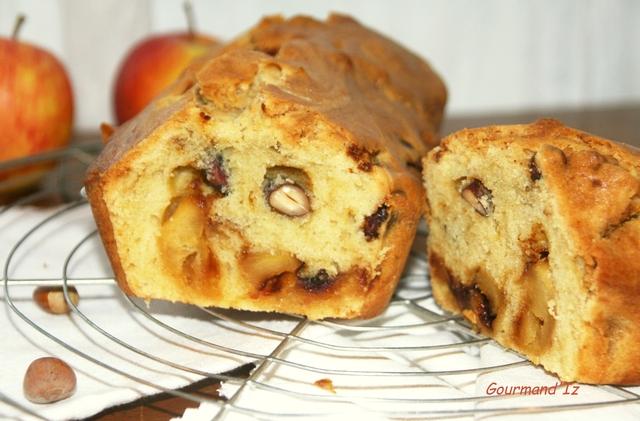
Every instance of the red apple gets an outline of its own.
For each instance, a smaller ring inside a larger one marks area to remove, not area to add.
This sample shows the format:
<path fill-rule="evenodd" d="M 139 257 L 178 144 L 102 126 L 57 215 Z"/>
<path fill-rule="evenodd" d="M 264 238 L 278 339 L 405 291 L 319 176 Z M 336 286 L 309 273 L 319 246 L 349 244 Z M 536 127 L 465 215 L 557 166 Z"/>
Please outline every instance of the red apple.
<path fill-rule="evenodd" d="M 143 40 L 134 46 L 127 55 L 121 66 L 116 80 L 114 101 L 116 117 L 119 124 L 123 123 L 137 114 L 155 97 L 164 89 L 174 82 L 191 61 L 206 54 L 217 42 L 212 38 L 187 32 L 188 33 L 175 33 L 152 36 Z"/>
<path fill-rule="evenodd" d="M 68 75 L 60 61 L 50 53 L 36 46 L 17 40 L 17 33 L 24 17 L 19 16 L 12 38 L 0 38 L 0 134 L 0 161 L 24 157 L 41 152 L 63 147 L 69 142 L 73 116 L 73 101 L 72 90 Z M 42 173 L 42 166 L 32 168 L 29 172 L 23 169 L 19 171 L 0 171 L 1 191 L 12 190 L 16 185 L 25 184 L 26 177 L 34 180 L 36 171 Z M 19 174 L 23 176 L 23 181 L 8 179 Z"/>

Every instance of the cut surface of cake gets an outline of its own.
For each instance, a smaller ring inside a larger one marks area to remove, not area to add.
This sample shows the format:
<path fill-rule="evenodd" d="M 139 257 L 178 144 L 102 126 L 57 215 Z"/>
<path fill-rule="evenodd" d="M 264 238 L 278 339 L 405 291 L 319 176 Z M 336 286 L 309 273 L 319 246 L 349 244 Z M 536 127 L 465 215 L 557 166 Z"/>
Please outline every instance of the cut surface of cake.
<path fill-rule="evenodd" d="M 313 319 L 371 317 L 382 311 L 390 299 L 405 262 L 425 203 L 420 171 L 421 158 L 437 143 L 436 135 L 447 96 L 443 83 L 424 61 L 393 42 L 345 16 L 332 15 L 325 23 L 304 17 L 266 19 L 250 31 L 193 65 L 168 91 L 134 119 L 117 129 L 96 162 L 89 168 L 85 187 L 103 242 L 120 286 L 129 294 L 207 306 L 300 314 Z"/>
<path fill-rule="evenodd" d="M 444 139 L 441 145 L 430 152 L 423 162 L 427 194 L 428 254 L 434 298 L 443 308 L 463 315 L 481 331 L 559 376 L 562 380 L 595 383 L 640 384 L 640 305 L 640 155 L 625 146 L 566 127 L 554 120 L 541 120 L 529 125 L 497 126 L 459 131 Z"/>

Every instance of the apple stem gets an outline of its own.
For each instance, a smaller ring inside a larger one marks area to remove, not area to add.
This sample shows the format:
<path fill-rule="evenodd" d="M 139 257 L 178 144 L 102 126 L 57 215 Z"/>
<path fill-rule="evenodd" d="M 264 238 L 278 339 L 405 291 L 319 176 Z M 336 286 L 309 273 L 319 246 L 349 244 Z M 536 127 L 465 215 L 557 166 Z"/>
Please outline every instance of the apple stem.
<path fill-rule="evenodd" d="M 195 37 L 195 21 L 192 2 L 191 0 L 185 0 L 183 4 L 184 10 L 186 16 L 188 33 L 190 37 Z"/>
<path fill-rule="evenodd" d="M 19 14 L 16 18 L 13 29 L 11 38 L 15 40 L 17 39 L 21 28 L 27 17 L 23 14 Z"/>

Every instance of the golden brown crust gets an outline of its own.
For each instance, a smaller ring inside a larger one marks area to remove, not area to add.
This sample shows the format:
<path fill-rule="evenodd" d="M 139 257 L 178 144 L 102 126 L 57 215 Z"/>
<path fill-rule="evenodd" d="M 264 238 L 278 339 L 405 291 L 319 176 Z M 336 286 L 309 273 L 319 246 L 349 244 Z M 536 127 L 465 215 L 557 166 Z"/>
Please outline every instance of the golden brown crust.
<path fill-rule="evenodd" d="M 88 168 L 85 181 L 86 193 L 107 255 L 110 260 L 115 277 L 121 289 L 128 294 L 132 294 L 126 279 L 126 274 L 121 264 L 110 216 L 104 200 L 103 183 L 105 182 L 104 175 L 112 165 L 120 161 L 126 153 L 157 128 L 168 117 L 179 110 L 184 104 L 184 99 L 177 99 L 171 102 L 166 102 L 161 106 L 155 105 L 147 108 L 137 117 L 116 128 L 117 140 L 113 134 L 99 156 Z"/>
<path fill-rule="evenodd" d="M 511 125 L 499 125 L 460 130 L 444 138 L 438 148 L 431 153 L 428 158 L 432 160 L 440 159 L 443 155 L 447 153 L 449 144 L 464 139 L 465 142 L 477 142 L 478 145 L 498 142 L 504 145 L 514 142 L 522 143 L 531 142 L 532 145 L 549 144 L 560 148 L 573 145 L 581 145 L 595 149 L 603 155 L 610 155 L 617 159 L 633 162 L 640 156 L 640 152 L 636 149 L 624 144 L 606 139 L 563 125 L 560 121 L 553 119 L 540 119 L 531 124 Z"/>
<path fill-rule="evenodd" d="M 541 120 L 529 125 L 499 126 L 463 130 L 448 137 L 425 158 L 425 166 L 437 164 L 463 142 L 468 149 L 481 149 L 488 145 L 498 148 L 506 149 L 515 144 L 534 153 L 538 169 L 555 201 L 568 229 L 568 234 L 577 259 L 585 265 L 581 291 L 575 291 L 585 299 L 585 314 L 573 315 L 585 319 L 583 342 L 576 357 L 578 369 L 575 380 L 590 383 L 640 384 L 640 355 L 634 349 L 640 341 L 640 310 L 636 304 L 640 296 L 640 191 L 640 153 L 621 144 L 566 127 L 556 120 Z M 441 305 L 448 310 L 460 312 L 450 292 L 444 288 L 448 276 L 442 259 L 429 250 L 434 289 Z"/>
<path fill-rule="evenodd" d="M 394 147 L 402 138 L 418 151 L 415 157 L 420 157 L 438 141 L 433 136 L 440 124 L 446 98 L 446 90 L 441 81 L 424 61 L 399 45 L 380 35 L 360 25 L 350 17 L 332 14 L 325 24 L 303 16 L 286 21 L 280 18 L 267 18 L 253 30 L 241 43 L 245 42 L 254 49 L 272 54 L 277 51 L 275 57 L 278 61 L 301 69 L 298 77 L 291 79 L 286 88 L 287 93 L 298 94 L 301 103 L 308 103 L 336 124 L 352 133 L 362 147 L 371 150 Z M 340 103 L 336 99 L 344 96 L 361 100 Z"/>
<path fill-rule="evenodd" d="M 339 135 L 327 141 L 341 141 L 340 147 L 357 163 L 358 170 L 369 173 L 375 167 L 383 167 L 391 189 L 385 201 L 393 210 L 394 228 L 385 231 L 384 245 L 388 252 L 376 276 L 365 277 L 353 270 L 338 276 L 340 282 L 353 288 L 353 294 L 364 301 L 360 312 L 346 317 L 368 317 L 378 314 L 385 308 L 402 272 L 423 206 L 424 193 L 416 166 L 422 156 L 437 143 L 437 133 L 446 99 L 446 91 L 442 82 L 424 61 L 386 38 L 360 25 L 351 18 L 333 15 L 324 23 L 303 16 L 285 20 L 279 17 L 267 18 L 247 33 L 224 47 L 214 50 L 208 58 L 192 65 L 179 80 L 141 114 L 116 130 L 99 159 L 90 167 L 86 181 L 90 201 L 116 275 L 123 288 L 130 290 L 120 263 L 109 214 L 104 203 L 102 185 L 125 174 L 139 144 L 149 137 L 167 120 L 181 121 L 194 106 L 201 110 L 202 125 L 219 112 L 232 113 L 253 105 L 259 96 L 262 110 L 285 135 L 280 141 L 296 145 L 322 123 Z M 274 293 L 271 298 L 262 297 L 258 307 L 306 315 L 305 304 L 290 303 L 285 310 Z"/>
<path fill-rule="evenodd" d="M 400 164 L 418 160 L 437 143 L 436 133 L 441 121 L 446 98 L 446 88 L 440 79 L 423 60 L 386 38 L 360 25 L 349 17 L 333 15 L 324 23 L 305 17 L 297 17 L 287 20 L 277 17 L 266 18 L 247 34 L 223 48 L 214 50 L 208 61 L 198 61 L 170 88 L 141 114 L 117 129 L 108 145 L 89 171 L 102 173 L 151 132 L 171 114 L 202 98 L 222 107 L 238 106 L 260 65 L 269 64 L 290 69 L 292 73 L 282 85 L 266 85 L 268 105 L 305 109 L 319 114 L 342 131 L 356 144 L 369 152 L 388 150 Z"/>
<path fill-rule="evenodd" d="M 102 187 L 100 179 L 90 175 L 85 182 L 87 197 L 91 204 L 91 209 L 107 255 L 110 261 L 117 282 L 119 286 L 125 293 L 130 294 L 132 293 L 128 285 L 126 276 L 121 263 L 108 210 L 104 201 Z"/>
<path fill-rule="evenodd" d="M 135 147 L 139 142 L 143 140 L 163 123 L 170 116 L 183 108 L 186 102 L 186 98 L 172 97 L 164 97 L 162 101 L 158 103 L 154 103 L 135 118 L 118 127 L 112 135 L 109 142 L 105 146 L 96 160 L 92 163 L 87 172 L 87 182 L 92 182 L 98 177 L 107 172 L 111 165 L 120 161 L 128 151 Z"/>

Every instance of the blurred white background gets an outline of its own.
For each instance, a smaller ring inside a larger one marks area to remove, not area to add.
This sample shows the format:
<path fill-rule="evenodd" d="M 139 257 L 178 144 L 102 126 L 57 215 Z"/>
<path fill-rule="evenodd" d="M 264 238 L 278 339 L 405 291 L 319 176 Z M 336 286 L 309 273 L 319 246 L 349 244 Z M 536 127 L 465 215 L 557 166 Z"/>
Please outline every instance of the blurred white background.
<path fill-rule="evenodd" d="M 225 39 L 231 38 L 255 23 L 264 15 L 280 13 L 287 15 L 302 13 L 322 18 L 331 10 L 351 14 L 363 23 L 404 44 L 427 59 L 446 81 L 450 95 L 448 115 L 518 112 L 531 109 L 597 106 L 640 101 L 640 0 L 395 0 L 391 1 L 375 0 L 238 0 L 232 1 L 194 0 L 197 26 L 200 31 Z M 95 129 L 101 121 L 112 121 L 112 86 L 119 61 L 136 41 L 153 33 L 186 29 L 181 0 L 0 0 L 0 34 L 9 35 L 16 13 L 23 12 L 29 16 L 20 38 L 51 50 L 65 63 L 70 72 L 76 95 L 76 126 L 80 129 Z"/>

